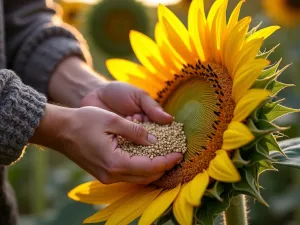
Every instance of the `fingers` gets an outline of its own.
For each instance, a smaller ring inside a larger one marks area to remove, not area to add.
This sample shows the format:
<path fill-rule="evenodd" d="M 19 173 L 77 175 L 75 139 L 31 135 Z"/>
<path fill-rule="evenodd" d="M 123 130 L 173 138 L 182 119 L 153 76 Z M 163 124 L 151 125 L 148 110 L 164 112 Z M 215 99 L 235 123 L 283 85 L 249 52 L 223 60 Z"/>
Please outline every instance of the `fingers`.
<path fill-rule="evenodd" d="M 124 151 L 118 147 L 113 153 L 110 162 L 106 166 L 108 172 L 118 174 L 140 175 L 147 176 L 152 176 L 159 173 L 163 173 L 172 168 L 181 162 L 183 156 L 179 153 L 171 153 L 165 156 L 158 156 L 151 159 L 146 156 L 134 156 L 130 157 L 129 153 Z"/>
<path fill-rule="evenodd" d="M 172 116 L 165 112 L 164 111 L 157 102 L 153 99 L 146 93 L 142 92 L 143 93 L 139 95 L 139 100 L 140 106 L 145 113 L 150 119 L 150 120 L 155 122 L 157 123 L 164 124 L 171 123 L 173 119 Z"/>
<path fill-rule="evenodd" d="M 131 121 L 124 119 L 121 117 L 115 115 L 108 121 L 107 128 L 107 132 L 112 134 L 119 135 L 130 141 L 131 141 L 137 144 L 148 145 L 155 144 L 157 141 L 156 137 L 155 137 L 151 134 L 141 125 L 135 123 Z"/>
<path fill-rule="evenodd" d="M 141 113 L 142 114 L 135 114 L 132 116 L 127 116 L 126 119 L 131 121 L 136 120 L 140 122 L 150 122 L 149 118 L 145 115 Z"/>

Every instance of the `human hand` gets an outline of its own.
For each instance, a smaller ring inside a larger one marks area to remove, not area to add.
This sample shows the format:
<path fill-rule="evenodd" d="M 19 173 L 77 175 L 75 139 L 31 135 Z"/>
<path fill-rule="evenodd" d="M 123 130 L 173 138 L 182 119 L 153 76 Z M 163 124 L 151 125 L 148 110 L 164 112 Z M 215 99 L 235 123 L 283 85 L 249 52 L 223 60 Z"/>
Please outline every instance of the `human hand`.
<path fill-rule="evenodd" d="M 53 148 L 62 153 L 103 183 L 107 184 L 117 182 L 126 182 L 146 184 L 158 179 L 168 170 L 175 166 L 182 158 L 181 153 L 172 153 L 165 156 L 161 156 L 151 159 L 145 156 L 136 156 L 130 157 L 129 153 L 122 150 L 118 146 L 116 135 L 120 135 L 127 139 L 139 144 L 148 145 L 156 139 L 141 126 L 123 118 L 113 113 L 94 107 L 85 107 L 77 109 L 71 109 L 47 104 L 45 114 L 40 125 L 36 131 L 34 137 L 29 141 Z"/>
<path fill-rule="evenodd" d="M 140 89 L 129 84 L 122 82 L 115 81 L 104 83 L 84 97 L 81 102 L 81 106 L 94 106 L 102 108 L 116 113 L 122 116 L 135 119 L 140 120 L 148 120 L 148 116 L 151 121 L 153 121 L 162 124 L 170 123 L 172 121 L 172 117 L 163 110 L 157 102 L 150 97 L 147 93 Z"/>

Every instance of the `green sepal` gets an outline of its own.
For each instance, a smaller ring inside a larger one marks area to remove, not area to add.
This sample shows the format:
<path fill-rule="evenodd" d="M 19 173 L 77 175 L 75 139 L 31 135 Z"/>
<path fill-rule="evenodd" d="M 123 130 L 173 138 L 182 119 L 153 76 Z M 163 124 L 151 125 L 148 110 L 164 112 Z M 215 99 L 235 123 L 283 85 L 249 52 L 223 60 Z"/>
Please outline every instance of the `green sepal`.
<path fill-rule="evenodd" d="M 283 149 L 283 152 L 286 154 L 284 155 L 279 154 L 281 153 L 275 152 L 271 152 L 270 157 L 276 161 L 272 163 L 278 165 L 291 167 L 300 169 L 300 143 L 299 139 L 297 139 L 297 143 L 295 142 L 294 141 L 294 145 L 289 146 Z"/>
<path fill-rule="evenodd" d="M 261 26 L 262 22 L 260 22 L 260 23 L 251 29 L 246 35 L 246 39 L 251 35 L 256 32 L 259 27 Z"/>
<path fill-rule="evenodd" d="M 221 203 L 219 200 L 210 198 L 205 196 L 202 201 L 202 203 L 201 207 L 196 209 L 195 211 L 195 215 L 194 216 L 196 224 L 207 225 L 214 225 L 214 222 L 218 215 L 223 212 L 229 207 L 230 201 L 233 196 L 232 192 L 231 192 L 226 191 L 222 197 L 223 201 Z"/>
<path fill-rule="evenodd" d="M 257 108 L 257 109 L 253 111 L 249 117 L 249 118 L 253 120 L 254 123 L 259 122 L 257 121 L 261 118 L 260 113 L 261 109 L 264 107 L 274 99 L 274 97 L 269 97 L 263 101 Z"/>
<path fill-rule="evenodd" d="M 276 72 L 282 60 L 281 58 L 279 61 L 266 69 L 262 71 L 262 72 L 259 77 L 259 79 L 265 79 L 271 77 L 275 74 L 276 74 Z"/>
<path fill-rule="evenodd" d="M 261 119 L 256 123 L 254 123 L 252 119 L 248 119 L 247 123 L 247 127 L 251 130 L 252 134 L 257 138 L 259 138 L 268 134 L 278 131 L 282 131 L 288 129 L 286 128 L 280 127 L 266 120 L 261 120 Z"/>
<path fill-rule="evenodd" d="M 269 155 L 269 150 L 260 143 L 260 141 L 256 142 L 255 146 L 254 146 L 248 151 L 249 157 L 249 158 L 251 161 L 251 163 L 263 160 L 271 160 L 271 157 Z"/>
<path fill-rule="evenodd" d="M 205 196 L 212 197 L 210 198 L 215 198 L 221 202 L 223 201 L 223 198 L 221 196 L 224 191 L 224 187 L 223 184 L 217 181 L 216 181 L 213 186 L 212 188 L 206 190 L 205 192 Z"/>
<path fill-rule="evenodd" d="M 288 138 L 290 137 L 280 132 L 274 132 L 273 135 L 275 138 L 276 139 L 284 138 Z"/>
<path fill-rule="evenodd" d="M 281 44 L 277 44 L 276 46 L 271 49 L 270 50 L 259 53 L 256 57 L 258 59 L 267 59 L 270 55 L 271 54 L 275 51 L 275 49 Z"/>
<path fill-rule="evenodd" d="M 267 90 L 270 90 L 272 96 L 276 96 L 279 92 L 288 87 L 292 87 L 296 85 L 292 84 L 288 84 L 280 82 L 276 80 L 274 80 L 270 82 L 267 87 Z"/>
<path fill-rule="evenodd" d="M 241 157 L 240 149 L 239 149 L 235 151 L 234 150 L 234 154 L 232 158 L 232 162 L 233 162 L 236 168 L 240 168 L 249 164 L 251 162 L 248 160 L 244 160 L 242 156 Z"/>
<path fill-rule="evenodd" d="M 272 164 L 271 162 L 265 160 L 261 160 L 263 161 L 260 161 L 256 163 L 255 164 L 256 168 L 258 172 L 258 173 L 257 180 L 259 176 L 259 175 L 266 171 L 278 171 Z"/>
<path fill-rule="evenodd" d="M 266 136 L 261 140 L 266 142 L 262 143 L 265 144 L 267 149 L 270 151 L 268 152 L 275 151 L 280 152 L 283 156 L 284 154 L 284 153 L 278 143 L 273 134 L 271 134 Z"/>
<path fill-rule="evenodd" d="M 268 68 L 263 71 L 262 72 L 260 76 L 255 82 L 252 87 L 252 88 L 256 88 L 263 89 L 267 88 L 272 81 L 276 80 L 276 78 L 280 75 L 280 71 L 276 72 L 278 68 L 281 61 L 281 60 L 272 66 Z"/>
<path fill-rule="evenodd" d="M 239 170 L 242 178 L 240 182 L 234 183 L 232 183 L 233 191 L 238 194 L 245 194 L 253 197 L 263 204 L 267 206 L 269 206 L 268 205 L 264 199 L 262 197 L 259 190 L 259 186 L 257 182 L 258 171 L 255 165 L 252 165 L 254 166 L 244 168 Z"/>
<path fill-rule="evenodd" d="M 287 107 L 279 104 L 267 103 L 266 107 L 263 107 L 260 112 L 262 117 L 272 122 L 273 121 L 287 114 L 291 113 L 300 112 L 300 110 Z"/>

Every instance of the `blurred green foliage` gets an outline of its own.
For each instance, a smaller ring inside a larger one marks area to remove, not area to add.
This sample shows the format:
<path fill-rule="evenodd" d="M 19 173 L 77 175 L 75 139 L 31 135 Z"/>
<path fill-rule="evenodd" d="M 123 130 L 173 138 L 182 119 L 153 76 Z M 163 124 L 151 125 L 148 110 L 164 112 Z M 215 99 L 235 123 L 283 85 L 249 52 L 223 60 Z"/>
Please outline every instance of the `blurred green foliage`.
<path fill-rule="evenodd" d="M 67 192 L 72 188 L 81 183 L 92 179 L 91 177 L 63 156 L 54 151 L 48 150 L 40 150 L 32 146 L 27 149 L 22 160 L 9 168 L 9 178 L 16 191 L 19 204 L 22 225 L 36 225 L 40 224 L 51 225 L 64 225 L 68 224 L 77 225 L 81 224 L 82 220 L 97 211 L 95 207 L 71 201 L 67 196 Z M 262 194 L 271 207 L 268 208 L 250 199 L 249 198 L 250 223 L 253 225 L 295 225 L 300 224 L 300 172 L 295 169 L 284 168 L 278 167 L 278 172 L 265 173 L 261 178 L 262 190 Z M 290 88 L 281 93 L 281 97 L 287 98 L 286 105 L 300 109 L 300 43 L 299 45 L 300 37 L 299 27 L 291 29 L 283 28 L 274 35 L 265 43 L 264 47 L 268 49 L 280 43 L 280 45 L 272 56 L 271 61 L 275 62 L 283 58 L 281 67 L 287 64 L 293 63 L 284 73 L 281 78 L 284 82 L 296 84 L 296 87 Z M 82 26 L 80 29 L 88 42 L 93 56 L 95 70 L 111 79 L 105 67 L 105 61 L 109 56 L 99 50 L 93 43 L 86 29 L 86 21 L 82 21 Z M 253 19 L 253 26 L 263 21 L 263 26 L 274 24 L 274 21 L 272 21 L 265 16 L 260 4 L 260 0 L 252 0 L 246 2 L 242 12 L 242 16 L 252 15 Z M 291 125 L 291 129 L 286 134 L 290 137 L 295 137 L 300 136 L 300 114 L 292 114 L 278 121 L 282 125 Z M 171 8 L 186 24 L 187 11 L 184 7 L 178 6 L 172 6 Z M 151 31 L 153 30 L 157 17 L 155 8 L 147 8 L 150 18 Z M 232 9 L 238 0 L 231 0 L 229 9 Z M 130 60 L 135 60 L 134 55 L 130 54 L 125 57 Z"/>

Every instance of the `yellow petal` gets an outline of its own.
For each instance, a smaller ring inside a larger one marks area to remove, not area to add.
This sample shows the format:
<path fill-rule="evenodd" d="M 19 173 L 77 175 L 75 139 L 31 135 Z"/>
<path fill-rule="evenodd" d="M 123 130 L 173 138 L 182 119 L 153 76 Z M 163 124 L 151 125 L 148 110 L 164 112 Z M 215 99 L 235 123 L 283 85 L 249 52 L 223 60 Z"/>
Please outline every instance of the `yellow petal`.
<path fill-rule="evenodd" d="M 207 54 L 208 48 L 207 50 L 206 35 L 206 30 L 205 28 L 206 20 L 204 8 L 204 1 L 202 0 L 196 0 L 192 1 L 189 9 L 188 18 L 188 29 L 191 37 L 195 45 L 198 56 L 198 58 L 202 61 L 203 61 L 207 58 L 205 58 L 205 54 Z"/>
<path fill-rule="evenodd" d="M 264 38 L 264 40 L 267 38 L 280 28 L 279 26 L 269 26 L 271 27 L 267 27 L 260 30 L 254 33 L 247 38 L 247 41 L 250 41 L 254 39 L 260 38 Z"/>
<path fill-rule="evenodd" d="M 174 50 L 168 42 L 162 27 L 158 22 L 155 27 L 155 39 L 159 48 L 161 55 L 166 65 L 167 65 L 173 70 L 174 74 L 180 72 L 182 68 L 182 63 L 184 63 L 184 61 L 181 61 L 179 54 Z"/>
<path fill-rule="evenodd" d="M 171 78 L 170 69 L 169 71 L 167 66 L 164 62 L 160 54 L 159 48 L 157 46 L 155 42 L 145 35 L 137 31 L 130 31 L 130 40 L 132 48 L 135 54 L 138 59 L 148 70 L 154 74 L 159 73 L 166 77 L 164 78 L 166 79 Z"/>
<path fill-rule="evenodd" d="M 158 15 L 159 23 L 162 25 L 164 33 L 166 34 L 168 40 L 171 45 L 185 62 L 189 63 L 193 63 L 195 60 L 193 56 L 192 51 L 190 44 L 190 39 L 189 34 L 187 30 L 180 20 L 167 8 L 164 6 L 160 4 L 158 8 Z"/>
<path fill-rule="evenodd" d="M 163 189 L 158 189 L 154 187 L 148 187 L 137 193 L 134 193 L 130 195 L 130 199 L 118 207 L 109 218 L 107 222 L 106 221 L 106 225 L 127 225 L 129 224 L 141 215 L 149 205 L 159 194 L 162 190 Z"/>
<path fill-rule="evenodd" d="M 211 7 L 208 14 L 207 18 L 208 28 L 211 29 L 212 27 L 213 21 L 214 19 L 217 15 L 219 9 L 224 2 L 224 0 L 216 0 Z"/>
<path fill-rule="evenodd" d="M 223 46 L 224 34 L 226 26 L 226 14 L 227 6 L 228 2 L 224 0 L 218 11 L 213 21 L 213 23 L 211 29 L 211 38 L 210 40 L 211 44 L 211 48 L 215 62 L 220 63 L 221 59 L 220 50 Z"/>
<path fill-rule="evenodd" d="M 221 50 L 220 55 L 221 55 L 222 65 L 228 65 L 226 64 L 225 55 L 226 51 L 225 50 L 227 45 L 228 39 L 229 34 L 233 31 L 232 30 L 236 25 L 238 21 L 239 16 L 241 7 L 245 0 L 241 0 L 235 8 L 232 13 L 229 19 L 228 25 L 223 34 L 223 44 L 220 50 Z"/>
<path fill-rule="evenodd" d="M 184 184 L 176 199 L 173 205 L 173 209 L 174 215 L 178 223 L 184 225 L 192 225 L 193 219 L 193 206 L 187 202 L 185 197 L 184 192 L 186 192 L 185 188 L 187 188 L 187 186 L 188 185 Z"/>
<path fill-rule="evenodd" d="M 128 194 L 143 188 L 143 186 L 141 185 L 132 184 L 128 183 L 118 183 L 107 185 L 102 184 L 98 181 L 91 181 L 93 182 L 88 182 L 80 185 L 71 190 L 68 194 L 68 197 L 74 200 L 90 204 L 108 204 L 117 200 Z"/>
<path fill-rule="evenodd" d="M 163 191 L 149 206 L 144 212 L 141 217 L 139 221 L 139 225 L 149 225 L 153 224 L 154 221 L 165 212 L 172 203 L 177 196 L 181 188 L 181 187 L 180 183 L 176 188 L 172 189 L 168 189 Z"/>
<path fill-rule="evenodd" d="M 265 59 L 256 59 L 242 66 L 241 66 L 234 76 L 234 78 L 232 90 L 232 96 L 236 103 L 243 97 L 259 76 L 264 68 L 269 64 L 269 61 Z"/>
<path fill-rule="evenodd" d="M 233 11 L 229 19 L 228 25 L 228 29 L 230 30 L 237 24 L 240 13 L 241 8 L 243 4 L 245 1 L 246 0 L 241 0 L 237 5 Z"/>
<path fill-rule="evenodd" d="M 119 199 L 101 210 L 90 217 L 84 220 L 83 224 L 88 223 L 97 223 L 108 220 L 109 218 L 113 213 L 116 209 L 125 203 L 130 199 L 132 198 L 131 191 L 130 193 Z M 139 191 L 136 191 L 135 194 Z"/>
<path fill-rule="evenodd" d="M 245 37 L 248 31 L 251 20 L 251 17 L 245 17 L 234 26 L 232 30 L 228 35 L 228 37 L 226 41 L 226 43 L 224 43 L 224 55 L 225 53 L 224 59 L 225 65 L 229 72 L 232 76 L 234 79 L 232 72 L 234 62 L 234 58 L 239 54 L 245 39 Z"/>
<path fill-rule="evenodd" d="M 235 121 L 240 122 L 244 120 L 266 99 L 266 97 L 270 95 L 270 91 L 261 89 L 250 89 L 239 101 L 236 106 L 234 112 L 234 117 L 232 121 Z"/>
<path fill-rule="evenodd" d="M 209 183 L 209 177 L 208 173 L 204 170 L 204 172 L 199 174 L 193 178 L 193 180 L 188 183 L 187 186 L 185 193 L 184 192 L 187 202 L 190 204 L 196 207 L 196 206 L 200 206 L 200 203 L 202 198 Z"/>
<path fill-rule="evenodd" d="M 241 66 L 246 64 L 251 61 L 253 61 L 256 57 L 260 49 L 263 42 L 263 38 L 259 38 L 261 39 L 254 39 L 244 44 L 240 52 L 233 61 L 234 62 L 233 71 L 232 73 L 235 74 L 237 70 L 239 70 Z"/>
<path fill-rule="evenodd" d="M 229 157 L 226 151 L 222 150 L 218 150 L 217 153 L 216 157 L 211 161 L 208 170 L 209 176 L 218 181 L 225 182 L 236 182 L 240 181 L 241 178 L 239 173 L 235 167 L 233 163 Z"/>
<path fill-rule="evenodd" d="M 164 81 L 162 77 L 161 78 L 161 79 L 148 71 L 147 69 L 142 66 L 127 60 L 119 59 L 110 59 L 106 61 L 106 66 L 109 71 L 116 80 L 127 82 L 140 88 L 148 92 L 152 97 L 156 97 L 157 92 L 163 88 L 164 86 Z"/>
<path fill-rule="evenodd" d="M 251 132 L 247 127 L 245 124 L 238 122 L 234 121 L 229 124 L 227 129 L 224 133 L 223 138 L 223 142 L 222 149 L 227 150 L 233 150 L 243 146 L 247 144 L 253 140 L 255 138 Z"/>

